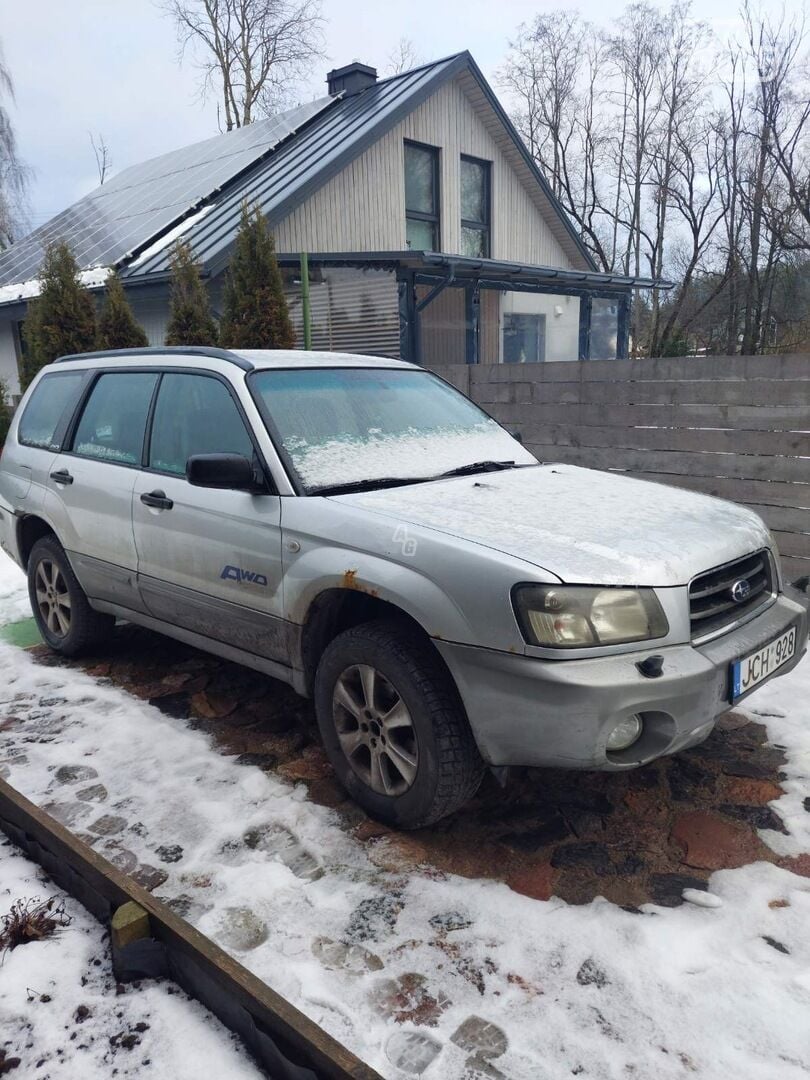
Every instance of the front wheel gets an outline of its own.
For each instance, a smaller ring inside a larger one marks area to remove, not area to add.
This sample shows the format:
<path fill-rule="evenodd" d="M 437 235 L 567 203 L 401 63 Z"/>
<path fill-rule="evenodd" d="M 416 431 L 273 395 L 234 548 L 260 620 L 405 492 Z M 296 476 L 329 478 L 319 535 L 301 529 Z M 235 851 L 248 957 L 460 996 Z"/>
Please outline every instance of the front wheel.
<path fill-rule="evenodd" d="M 454 685 L 429 643 L 416 633 L 393 622 L 379 621 L 352 628 L 336 637 L 324 651 L 315 678 L 316 713 L 325 748 L 338 777 L 351 796 L 373 817 L 402 828 L 416 828 L 428 825 L 460 808 L 476 791 L 485 770 Z"/>
<path fill-rule="evenodd" d="M 66 656 L 75 656 L 100 643 L 114 626 L 114 617 L 96 612 L 90 608 L 87 598 L 72 569 L 64 549 L 52 535 L 40 539 L 34 544 L 28 560 L 28 577 L 29 595 L 34 616 L 44 640 L 55 651 Z"/>

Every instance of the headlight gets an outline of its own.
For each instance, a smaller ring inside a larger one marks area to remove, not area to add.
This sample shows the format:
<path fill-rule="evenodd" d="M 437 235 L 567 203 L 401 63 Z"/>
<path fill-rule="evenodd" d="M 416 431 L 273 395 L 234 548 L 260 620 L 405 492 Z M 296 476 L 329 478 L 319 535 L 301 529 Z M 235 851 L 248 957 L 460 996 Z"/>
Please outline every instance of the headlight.
<path fill-rule="evenodd" d="M 585 586 L 527 585 L 516 586 L 513 591 L 513 600 L 517 618 L 526 641 L 531 645 L 558 648 L 593 647 L 653 639 L 665 636 L 670 628 L 654 589 L 608 588 Z"/>

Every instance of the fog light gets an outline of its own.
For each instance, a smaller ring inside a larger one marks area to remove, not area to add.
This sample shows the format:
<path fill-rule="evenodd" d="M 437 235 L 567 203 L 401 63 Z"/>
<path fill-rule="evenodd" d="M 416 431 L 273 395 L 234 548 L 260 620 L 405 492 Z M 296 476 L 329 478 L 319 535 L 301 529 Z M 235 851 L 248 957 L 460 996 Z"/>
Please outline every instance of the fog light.
<path fill-rule="evenodd" d="M 619 751 L 627 749 L 640 737 L 642 729 L 642 721 L 639 716 L 633 715 L 623 720 L 614 727 L 607 740 L 607 751 Z"/>

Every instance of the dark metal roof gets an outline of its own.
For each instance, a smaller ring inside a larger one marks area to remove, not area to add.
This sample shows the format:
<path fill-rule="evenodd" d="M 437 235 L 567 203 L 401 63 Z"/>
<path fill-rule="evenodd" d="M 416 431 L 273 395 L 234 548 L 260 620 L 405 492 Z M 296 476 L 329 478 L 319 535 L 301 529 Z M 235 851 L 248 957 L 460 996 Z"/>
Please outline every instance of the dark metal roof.
<path fill-rule="evenodd" d="M 625 289 L 633 287 L 669 289 L 673 285 L 670 281 L 602 272 L 574 270 L 492 259 L 483 259 L 447 253 L 409 250 L 378 252 L 309 252 L 308 257 L 311 266 L 318 265 L 388 268 L 412 271 L 419 276 L 446 277 L 451 273 L 457 281 L 472 280 L 495 286 L 514 286 L 522 283 L 551 285 L 557 282 L 566 288 L 588 288 Z M 300 256 L 291 254 L 278 254 L 281 265 L 298 266 Z"/>
<path fill-rule="evenodd" d="M 514 129 L 469 53 L 463 52 L 379 82 L 358 93 L 342 99 L 250 173 L 218 200 L 216 207 L 185 234 L 199 259 L 213 275 L 226 268 L 239 224 L 242 201 L 258 204 L 272 225 L 283 218 L 449 80 L 461 74 L 472 79 L 504 128 L 537 184 L 552 218 L 557 221 L 559 238 L 573 260 L 594 271 L 596 266 Z M 124 273 L 130 277 L 167 270 L 169 250 L 163 249 Z"/>
<path fill-rule="evenodd" d="M 8 284 L 28 281 L 38 273 L 44 243 L 56 238 L 68 240 L 82 270 L 113 264 L 132 285 L 167 274 L 172 242 L 179 233 L 192 244 L 195 254 L 209 274 L 217 274 L 227 266 L 239 224 L 242 202 L 257 203 L 272 224 L 278 222 L 448 81 L 457 77 L 504 134 L 528 182 L 536 181 L 539 204 L 545 208 L 552 229 L 573 263 L 583 266 L 582 274 L 596 274 L 595 264 L 468 51 L 462 52 L 378 82 L 351 96 L 326 98 L 127 169 L 0 256 L 0 303 L 14 303 L 19 297 L 8 295 Z"/>
<path fill-rule="evenodd" d="M 68 241 L 81 269 L 113 265 L 133 256 L 195 210 L 203 199 L 209 198 L 334 102 L 328 96 L 289 111 L 166 154 L 125 169 L 0 255 L 0 285 L 27 281 L 37 275 L 45 244 L 57 238 Z"/>
<path fill-rule="evenodd" d="M 191 229 L 187 236 L 199 260 L 213 273 L 226 266 L 239 225 L 243 200 L 259 205 L 272 224 L 284 217 L 432 93 L 445 78 L 449 78 L 464 65 L 464 54 L 459 54 L 377 83 L 362 92 L 338 101 L 303 132 L 222 196 L 213 212 Z M 169 251 L 162 251 L 136 268 L 139 274 L 164 270 L 168 265 Z"/>

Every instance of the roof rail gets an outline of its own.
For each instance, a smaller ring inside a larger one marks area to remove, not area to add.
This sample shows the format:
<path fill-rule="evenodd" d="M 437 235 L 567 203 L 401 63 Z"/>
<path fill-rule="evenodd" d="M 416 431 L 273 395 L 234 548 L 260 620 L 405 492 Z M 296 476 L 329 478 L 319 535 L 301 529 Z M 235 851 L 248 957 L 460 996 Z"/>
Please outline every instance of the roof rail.
<path fill-rule="evenodd" d="M 54 363 L 91 359 L 130 358 L 141 356 L 190 355 L 211 357 L 229 362 L 246 371 L 253 370 L 254 365 L 247 359 L 229 350 L 214 347 L 196 346 L 166 346 L 94 351 L 62 356 L 56 359 Z"/>

